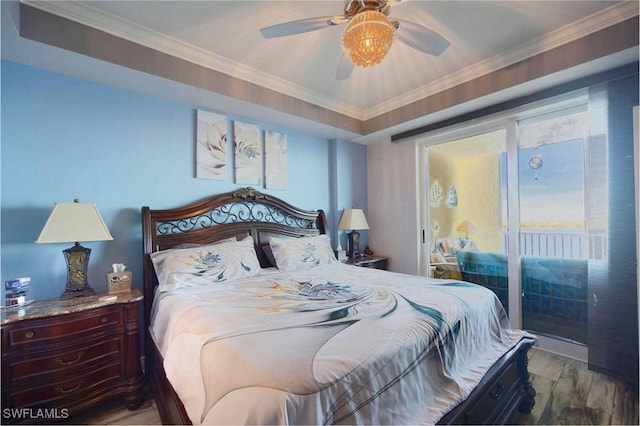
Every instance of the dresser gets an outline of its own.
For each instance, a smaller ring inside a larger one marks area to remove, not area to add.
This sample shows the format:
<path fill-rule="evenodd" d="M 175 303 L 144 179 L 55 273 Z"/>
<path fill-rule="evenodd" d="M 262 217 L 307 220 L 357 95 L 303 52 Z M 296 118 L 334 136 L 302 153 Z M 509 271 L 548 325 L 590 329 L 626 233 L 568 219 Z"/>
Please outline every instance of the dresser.
<path fill-rule="evenodd" d="M 140 343 L 139 320 L 142 293 L 135 288 L 131 293 L 117 295 L 115 300 L 102 300 L 106 293 L 81 298 L 35 302 L 21 308 L 2 309 L 1 321 L 2 339 L 2 423 L 51 423 L 65 419 L 107 399 L 117 396 L 124 396 L 128 409 L 135 409 L 141 404 L 144 381 L 140 360 Z"/>

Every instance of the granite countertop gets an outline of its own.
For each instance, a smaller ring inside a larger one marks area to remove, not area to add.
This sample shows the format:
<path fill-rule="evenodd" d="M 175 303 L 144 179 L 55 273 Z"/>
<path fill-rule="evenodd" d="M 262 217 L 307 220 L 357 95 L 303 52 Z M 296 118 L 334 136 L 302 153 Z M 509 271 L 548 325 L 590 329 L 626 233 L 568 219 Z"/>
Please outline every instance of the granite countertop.
<path fill-rule="evenodd" d="M 23 320 L 84 311 L 85 310 L 114 304 L 135 302 L 143 299 L 143 295 L 139 289 L 132 289 L 130 293 L 117 294 L 116 300 L 99 300 L 105 296 L 109 296 L 107 292 L 101 293 L 97 293 L 96 295 L 62 300 L 56 299 L 32 302 L 21 307 L 10 307 L 2 306 L 0 314 L 0 325 Z"/>

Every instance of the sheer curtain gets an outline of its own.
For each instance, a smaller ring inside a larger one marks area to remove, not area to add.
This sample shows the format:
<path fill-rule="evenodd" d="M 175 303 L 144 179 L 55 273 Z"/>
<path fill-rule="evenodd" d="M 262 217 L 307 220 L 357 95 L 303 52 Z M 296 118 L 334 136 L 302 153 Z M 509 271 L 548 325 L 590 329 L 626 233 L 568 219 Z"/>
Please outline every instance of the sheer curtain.
<path fill-rule="evenodd" d="M 591 129 L 588 146 L 588 184 L 593 195 L 588 202 L 590 245 L 589 280 L 589 368 L 638 384 L 638 286 L 636 245 L 635 194 L 637 190 L 634 183 L 633 107 L 638 104 L 638 74 L 589 87 L 589 106 Z M 600 231 L 600 226 L 606 230 L 606 242 L 594 238 Z M 608 252 L 604 260 L 594 260 L 602 248 Z"/>

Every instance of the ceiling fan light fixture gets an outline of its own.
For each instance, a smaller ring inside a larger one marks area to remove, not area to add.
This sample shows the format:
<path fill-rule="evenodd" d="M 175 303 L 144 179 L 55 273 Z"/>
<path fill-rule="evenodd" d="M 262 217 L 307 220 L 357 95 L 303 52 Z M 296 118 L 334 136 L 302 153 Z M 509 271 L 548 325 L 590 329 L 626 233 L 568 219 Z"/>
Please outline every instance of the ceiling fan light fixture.
<path fill-rule="evenodd" d="M 395 29 L 388 17 L 381 13 L 373 10 L 368 10 L 359 13 L 351 19 L 342 37 L 342 47 L 356 65 L 364 67 L 372 66 L 380 63 L 387 54 L 393 42 L 395 34 Z"/>

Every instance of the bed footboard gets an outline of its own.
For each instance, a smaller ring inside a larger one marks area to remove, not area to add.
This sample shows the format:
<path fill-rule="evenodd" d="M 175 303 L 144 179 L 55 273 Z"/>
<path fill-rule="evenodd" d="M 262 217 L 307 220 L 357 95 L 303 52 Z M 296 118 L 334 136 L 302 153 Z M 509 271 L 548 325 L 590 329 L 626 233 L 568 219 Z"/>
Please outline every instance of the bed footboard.
<path fill-rule="evenodd" d="M 509 424 L 517 410 L 523 413 L 530 413 L 535 403 L 535 391 L 530 380 L 527 368 L 528 362 L 527 352 L 535 342 L 534 338 L 524 337 L 520 342 L 498 360 L 489 370 L 485 376 L 468 398 L 443 417 L 437 424 Z"/>
<path fill-rule="evenodd" d="M 483 379 L 469 397 L 441 419 L 437 424 L 492 424 L 497 425 L 510 424 L 517 410 L 523 413 L 530 413 L 535 403 L 535 391 L 531 383 L 527 369 L 528 360 L 527 353 L 529 349 L 535 342 L 533 338 L 525 337 L 515 346 L 492 366 Z M 147 369 L 150 382 L 160 415 L 163 424 L 192 424 L 184 408 L 164 373 L 161 356 L 153 344 L 147 350 Z"/>

